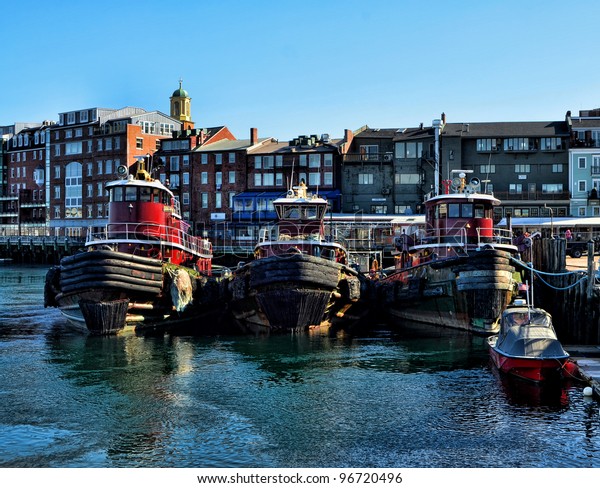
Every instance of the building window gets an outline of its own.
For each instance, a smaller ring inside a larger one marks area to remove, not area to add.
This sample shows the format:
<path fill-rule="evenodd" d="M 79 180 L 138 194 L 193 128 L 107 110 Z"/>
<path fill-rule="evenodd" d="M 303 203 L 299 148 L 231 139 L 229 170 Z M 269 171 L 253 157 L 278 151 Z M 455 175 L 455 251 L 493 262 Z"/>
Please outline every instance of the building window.
<path fill-rule="evenodd" d="M 236 161 L 236 153 L 232 152 L 228 153 L 228 161 L 230 164 L 234 164 Z"/>
<path fill-rule="evenodd" d="M 305 154 L 301 154 L 299 157 L 299 166 L 302 167 L 306 167 L 307 165 L 307 155 Z"/>
<path fill-rule="evenodd" d="M 372 205 L 371 208 L 371 213 L 376 214 L 387 214 L 387 205 Z"/>
<path fill-rule="evenodd" d="M 55 165 L 54 168 L 54 178 L 60 178 L 61 176 L 61 167 L 59 165 Z"/>
<path fill-rule="evenodd" d="M 85 109 L 84 111 L 80 111 L 80 121 L 81 123 L 85 123 L 88 122 L 88 113 Z"/>
<path fill-rule="evenodd" d="M 548 194 L 549 193 L 559 193 L 563 192 L 563 184 L 561 183 L 556 183 L 554 184 L 542 184 L 542 193 Z"/>
<path fill-rule="evenodd" d="M 202 153 L 204 154 L 201 154 L 201 164 L 206 165 L 204 164 L 208 164 L 208 155 L 206 153 Z"/>
<path fill-rule="evenodd" d="M 256 187 L 262 186 L 262 174 L 258 173 L 254 175 L 254 183 Z"/>
<path fill-rule="evenodd" d="M 254 168 L 257 169 L 262 169 L 262 157 L 260 156 L 255 156 L 254 159 Z"/>
<path fill-rule="evenodd" d="M 201 204 L 202 208 L 208 208 L 208 193 L 201 193 Z"/>
<path fill-rule="evenodd" d="M 215 153 L 215 164 L 217 165 L 221 165 L 222 163 L 222 155 L 221 153 L 217 153 L 216 155 Z"/>
<path fill-rule="evenodd" d="M 480 173 L 483 174 L 491 174 L 496 173 L 495 168 L 495 164 L 487 164 L 483 165 L 480 165 Z"/>
<path fill-rule="evenodd" d="M 171 172 L 172 171 L 178 171 L 180 170 L 179 165 L 179 156 L 170 156 L 169 163 Z"/>
<path fill-rule="evenodd" d="M 274 174 L 272 173 L 267 173 L 263 174 L 263 186 L 274 186 Z"/>
<path fill-rule="evenodd" d="M 185 205 L 189 205 L 190 201 L 190 194 L 186 192 L 184 192 L 182 198 L 182 203 Z"/>
<path fill-rule="evenodd" d="M 317 187 L 320 186 L 321 182 L 321 177 L 320 173 L 309 173 L 309 186 L 313 187 Z"/>
<path fill-rule="evenodd" d="M 395 176 L 395 184 L 418 184 L 422 181 L 419 174 L 412 174 L 396 173 Z"/>
<path fill-rule="evenodd" d="M 136 148 L 139 149 L 143 149 L 143 138 L 136 138 Z"/>
<path fill-rule="evenodd" d="M 587 191 L 587 187 L 586 183 L 588 183 L 584 180 L 579 180 L 578 183 L 578 191 L 582 192 L 586 192 Z"/>
<path fill-rule="evenodd" d="M 77 162 L 72 162 L 67 165 L 65 169 L 65 209 L 72 209 L 71 214 L 67 217 L 74 217 L 81 216 L 82 198 L 82 164 Z"/>
<path fill-rule="evenodd" d="M 189 173 L 190 172 L 184 172 L 183 175 L 183 185 L 189 185 L 190 180 Z"/>
<path fill-rule="evenodd" d="M 528 151 L 536 149 L 533 141 L 528 138 L 509 138 L 504 140 L 504 151 Z"/>
<path fill-rule="evenodd" d="M 321 159 L 320 154 L 310 154 L 309 157 L 309 168 L 320 168 L 321 164 Z"/>
<path fill-rule="evenodd" d="M 80 154 L 82 153 L 82 141 L 78 141 L 76 142 L 65 143 L 65 155 Z"/>
<path fill-rule="evenodd" d="M 578 169 L 585 169 L 586 167 L 586 158 L 584 157 L 579 157 L 578 160 Z"/>
<path fill-rule="evenodd" d="M 497 143 L 497 139 L 494 139 L 488 138 L 486 139 L 477 139 L 477 151 L 480 152 L 495 152 L 498 150 Z"/>
<path fill-rule="evenodd" d="M 420 157 L 423 153 L 423 143 L 411 142 L 405 143 L 396 143 L 395 148 L 395 157 L 398 159 L 414 159 Z M 373 160 L 372 156 L 369 156 L 369 160 Z"/>
<path fill-rule="evenodd" d="M 276 173 L 275 176 L 275 186 L 279 186 L 277 187 L 283 186 L 283 174 L 281 173 Z"/>
<path fill-rule="evenodd" d="M 552 172 L 555 173 L 562 173 L 563 171 L 563 164 L 559 163 L 552 165 Z"/>
<path fill-rule="evenodd" d="M 592 162 L 591 171 L 592 175 L 596 175 L 600 174 L 600 156 L 598 155 L 593 155 L 592 158 Z"/>
<path fill-rule="evenodd" d="M 326 167 L 332 167 L 333 165 L 333 154 L 329 153 L 327 153 L 323 155 L 324 165 Z"/>
<path fill-rule="evenodd" d="M 182 155 L 182 163 L 184 167 L 189 166 L 189 155 Z"/>
<path fill-rule="evenodd" d="M 274 156 L 263 156 L 262 161 L 263 165 L 263 169 L 273 169 L 274 167 Z"/>
<path fill-rule="evenodd" d="M 542 138 L 541 141 L 541 149 L 544 150 L 561 150 L 562 148 L 562 142 L 560 138 L 556 137 L 552 137 L 548 138 Z"/>
<path fill-rule="evenodd" d="M 98 139 L 97 142 L 97 151 L 102 151 L 103 149 L 103 141 L 102 139 Z"/>
<path fill-rule="evenodd" d="M 222 184 L 222 172 L 216 172 L 215 175 L 215 184 L 218 191 L 221 188 Z"/>
<path fill-rule="evenodd" d="M 579 207 L 578 210 L 578 215 L 583 217 L 586 216 L 586 207 Z"/>
<path fill-rule="evenodd" d="M 201 184 L 205 184 L 204 185 L 208 184 L 208 172 L 202 172 L 201 175 Z"/>
<path fill-rule="evenodd" d="M 372 185 L 373 183 L 373 174 L 369 173 L 359 173 L 358 176 L 358 184 L 363 185 Z"/>
<path fill-rule="evenodd" d="M 509 194 L 518 194 L 522 193 L 522 184 L 509 184 Z"/>
<path fill-rule="evenodd" d="M 231 184 L 235 184 L 236 176 L 236 172 L 234 171 L 229 171 L 228 174 L 228 183 Z"/>
<path fill-rule="evenodd" d="M 331 172 L 325 172 L 324 175 L 324 186 L 333 186 L 333 173 Z"/>
<path fill-rule="evenodd" d="M 516 164 L 514 165 L 515 169 L 515 173 L 530 173 L 531 171 L 531 169 L 530 164 Z"/>
<path fill-rule="evenodd" d="M 73 124 L 76 122 L 75 117 L 75 113 L 73 112 L 67 114 L 67 124 Z"/>
<path fill-rule="evenodd" d="M 276 155 L 275 158 L 275 166 L 278 167 L 283 167 L 283 156 L 281 155 Z"/>

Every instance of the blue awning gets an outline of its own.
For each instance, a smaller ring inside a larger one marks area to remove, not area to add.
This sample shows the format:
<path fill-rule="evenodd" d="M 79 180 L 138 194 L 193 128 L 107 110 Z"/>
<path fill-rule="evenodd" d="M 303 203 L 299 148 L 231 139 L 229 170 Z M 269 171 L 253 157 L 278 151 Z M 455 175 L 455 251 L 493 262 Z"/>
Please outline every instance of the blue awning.
<path fill-rule="evenodd" d="M 320 196 L 326 199 L 333 199 L 337 198 L 341 196 L 341 193 L 339 189 L 334 189 L 336 190 L 326 191 L 320 191 L 318 192 L 319 196 Z"/>
<path fill-rule="evenodd" d="M 254 198 L 258 197 L 263 198 L 278 198 L 286 194 L 284 191 L 275 191 L 271 192 L 267 191 L 262 192 L 258 191 L 248 191 L 246 192 L 242 192 L 238 194 L 233 197 L 234 199 L 241 198 Z"/>

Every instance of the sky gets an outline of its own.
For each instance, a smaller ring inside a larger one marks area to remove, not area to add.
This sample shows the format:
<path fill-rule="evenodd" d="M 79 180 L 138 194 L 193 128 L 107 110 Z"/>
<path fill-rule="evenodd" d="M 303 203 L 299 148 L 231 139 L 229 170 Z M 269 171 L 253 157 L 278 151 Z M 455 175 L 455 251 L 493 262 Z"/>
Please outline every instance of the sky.
<path fill-rule="evenodd" d="M 0 125 L 58 119 L 58 113 L 94 107 L 113 108 L 132 106 L 169 113 L 169 99 L 181 79 L 192 100 L 192 118 L 198 128 L 226 125 L 238 139 L 248 139 L 252 126 L 258 129 L 259 137 L 272 137 L 284 141 L 303 134 L 328 134 L 333 138 L 343 138 L 344 129 L 417 127 L 421 122 L 428 126 L 445 112 L 447 122 L 496 122 L 564 120 L 566 112 L 600 107 L 597 21 L 600 17 L 600 3 L 596 0 L 571 1 L 541 0 L 426 0 L 329 0 L 179 0 L 174 2 L 149 0 L 92 0 L 18 1 L 0 0 L 3 13 L 0 41 L 3 48 L 0 82 Z"/>

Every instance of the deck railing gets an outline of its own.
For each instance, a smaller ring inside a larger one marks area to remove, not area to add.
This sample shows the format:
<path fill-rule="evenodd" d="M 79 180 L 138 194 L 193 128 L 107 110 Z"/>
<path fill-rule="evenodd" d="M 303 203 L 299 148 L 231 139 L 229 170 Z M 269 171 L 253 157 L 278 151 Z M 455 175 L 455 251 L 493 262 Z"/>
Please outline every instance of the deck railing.
<path fill-rule="evenodd" d="M 94 228 L 89 226 L 85 245 L 119 243 L 130 241 L 137 243 L 143 243 L 161 245 L 171 245 L 188 250 L 195 254 L 208 254 L 212 253 L 212 246 L 209 240 L 193 236 L 176 227 L 172 227 L 155 224 L 137 223 L 110 223 L 99 231 L 94 232 Z"/>

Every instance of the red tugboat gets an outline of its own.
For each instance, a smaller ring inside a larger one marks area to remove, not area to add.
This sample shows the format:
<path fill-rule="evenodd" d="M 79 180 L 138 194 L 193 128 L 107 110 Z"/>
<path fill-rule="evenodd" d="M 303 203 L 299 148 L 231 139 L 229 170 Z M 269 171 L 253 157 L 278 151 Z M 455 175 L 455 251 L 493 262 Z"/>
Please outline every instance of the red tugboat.
<path fill-rule="evenodd" d="M 551 316 L 544 310 L 528 306 L 525 300 L 517 300 L 503 312 L 499 334 L 487 338 L 491 358 L 496 367 L 502 372 L 520 378 L 537 382 L 543 382 L 565 378 L 573 379 L 578 377 L 578 367 L 571 359 L 558 340 L 552 324 Z"/>
<path fill-rule="evenodd" d="M 517 254 L 517 248 L 512 243 L 511 230 L 493 228 L 493 208 L 501 203 L 492 194 L 480 193 L 480 181 L 476 178 L 466 181 L 466 172 L 461 172 L 454 179 L 445 181 L 445 193 L 434 196 L 425 201 L 426 213 L 426 229 L 417 230 L 413 235 L 404 234 L 396 238 L 395 269 L 377 284 L 385 308 L 391 317 L 466 330 L 485 335 L 497 332 L 500 315 L 511 301 L 515 287 L 513 280 L 514 264 L 511 258 Z"/>
<path fill-rule="evenodd" d="M 308 193 L 303 180 L 300 185 L 289 190 L 286 196 L 276 199 L 273 203 L 278 218 L 277 225 L 262 231 L 254 252 L 254 260 L 235 270 L 228 284 L 230 298 L 230 310 L 235 320 L 244 330 L 255 333 L 269 332 L 278 330 L 299 331 L 315 326 L 345 325 L 359 320 L 361 289 L 366 279 L 348 265 L 348 253 L 345 247 L 324 235 L 324 220 L 328 204 L 325 199 Z"/>
<path fill-rule="evenodd" d="M 105 228 L 88 230 L 84 252 L 63 258 L 59 266 L 50 269 L 46 278 L 45 306 L 56 306 L 72 322 L 86 326 L 92 333 L 111 334 L 121 331 L 128 325 L 154 328 L 188 320 L 202 314 L 210 304 L 210 282 L 212 250 L 210 241 L 187 234 L 189 225 L 182 220 L 178 201 L 170 190 L 146 171 L 144 160 L 139 160 L 136 175 L 130 175 L 127 166 L 119 166 L 117 170 L 120 179 L 107 183 L 106 187 L 110 195 L 109 221 Z"/>

